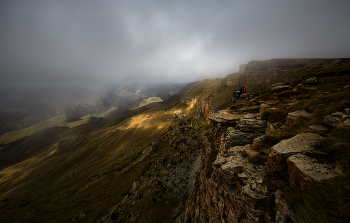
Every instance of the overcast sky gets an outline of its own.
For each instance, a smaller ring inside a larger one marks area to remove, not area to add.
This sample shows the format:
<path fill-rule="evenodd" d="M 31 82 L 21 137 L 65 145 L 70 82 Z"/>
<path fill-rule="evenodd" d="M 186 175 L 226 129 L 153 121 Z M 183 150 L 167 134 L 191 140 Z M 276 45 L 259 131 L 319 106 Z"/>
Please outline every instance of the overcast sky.
<path fill-rule="evenodd" d="M 350 0 L 237 0 L 233 1 L 217 0 L 178 0 L 174 1 L 162 0 L 119 1 L 115 0 L 59 0 L 55 1 L 45 0 L 0 0 L 0 84 L 23 83 L 27 84 L 39 82 L 44 84 L 71 83 L 112 83 L 124 81 L 154 81 L 185 82 L 225 76 L 238 70 L 239 65 L 254 60 L 265 60 L 273 58 L 350 57 Z"/>

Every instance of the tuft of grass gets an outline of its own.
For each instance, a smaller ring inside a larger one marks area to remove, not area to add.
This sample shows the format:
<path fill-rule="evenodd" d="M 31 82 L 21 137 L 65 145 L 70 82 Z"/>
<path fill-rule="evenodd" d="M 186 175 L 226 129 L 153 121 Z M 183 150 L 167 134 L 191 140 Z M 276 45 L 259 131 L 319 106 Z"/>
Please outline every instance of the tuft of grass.
<path fill-rule="evenodd" d="M 294 133 L 296 134 L 302 132 L 303 132 L 308 129 L 308 128 L 312 122 L 312 119 L 307 118 L 303 117 L 297 117 L 293 122 L 293 123 L 288 126 L 288 130 L 287 130 L 290 134 Z"/>
<path fill-rule="evenodd" d="M 296 222 L 333 222 L 337 223 L 344 222 L 350 222 L 350 205 L 349 188 L 350 182 L 348 177 L 344 177 L 339 179 L 335 179 L 324 183 L 312 193 L 303 192 L 289 187 L 285 188 L 284 191 L 285 198 L 296 215 Z"/>
<path fill-rule="evenodd" d="M 242 155 L 243 158 L 248 158 L 249 156 L 249 155 L 246 151 L 242 151 L 241 155 Z"/>
<path fill-rule="evenodd" d="M 279 122 L 285 122 L 288 112 L 284 110 L 273 109 L 269 109 L 264 111 L 263 111 L 262 115 L 262 119 L 267 120 L 272 123 Z"/>
<path fill-rule="evenodd" d="M 309 100 L 305 103 L 305 109 L 309 112 L 313 112 L 317 110 L 319 110 L 319 105 L 322 105 L 321 104 L 325 107 L 326 115 L 330 114 L 336 111 L 343 111 L 344 109 L 345 108 L 350 107 L 350 102 L 349 100 L 350 96 L 350 92 L 336 92 L 338 93 L 320 95 Z"/>
<path fill-rule="evenodd" d="M 253 144 L 251 148 L 253 150 L 259 152 L 270 148 L 270 146 L 261 142 L 260 142 Z"/>
<path fill-rule="evenodd" d="M 328 137 L 321 141 L 318 147 L 320 150 L 326 153 L 336 160 L 340 163 L 345 173 L 350 173 L 350 127 L 339 127 L 332 130 Z"/>
<path fill-rule="evenodd" d="M 285 99 L 298 95 L 302 94 L 301 93 L 300 91 L 288 90 L 286 91 L 285 91 L 281 93 L 277 94 L 277 98 L 280 99 Z"/>
<path fill-rule="evenodd" d="M 338 110 L 342 111 L 346 108 L 350 108 L 350 100 L 345 100 L 347 101 L 342 101 L 338 107 Z"/>

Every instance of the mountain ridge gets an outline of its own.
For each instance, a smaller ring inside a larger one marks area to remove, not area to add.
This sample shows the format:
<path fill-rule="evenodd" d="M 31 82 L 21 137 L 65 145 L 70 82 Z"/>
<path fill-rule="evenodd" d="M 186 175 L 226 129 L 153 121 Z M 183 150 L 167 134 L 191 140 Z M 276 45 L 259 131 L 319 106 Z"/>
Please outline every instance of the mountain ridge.
<path fill-rule="evenodd" d="M 210 193 L 205 189 L 207 184 L 218 179 L 211 178 L 211 174 L 221 174 L 214 163 L 239 139 L 240 146 L 248 145 L 258 136 L 265 135 L 266 139 L 254 145 L 261 150 L 251 149 L 242 154 L 247 164 L 263 166 L 269 150 L 274 145 L 299 133 L 313 131 L 328 140 L 323 149 L 330 154 L 345 154 L 331 146 L 336 143 L 346 146 L 347 139 L 336 132 L 347 132 L 349 127 L 327 127 L 328 131 L 309 130 L 309 125 L 321 125 L 325 117 L 350 106 L 348 102 L 350 80 L 349 76 L 350 66 L 350 59 L 322 59 L 320 63 L 313 64 L 289 70 L 289 75 L 283 79 L 274 79 L 274 72 L 264 69 L 271 77 L 265 89 L 266 79 L 254 84 L 255 94 L 248 87 L 248 94 L 243 95 L 234 105 L 232 101 L 232 91 L 241 85 L 239 74 L 229 74 L 226 78 L 200 81 L 188 84 L 177 94 L 160 103 L 153 103 L 109 119 L 91 117 L 85 122 L 73 123 L 69 129 L 44 137 L 51 141 L 31 157 L 24 157 L 0 170 L 1 191 L 0 216 L 1 222 L 32 221 L 43 221 L 60 222 L 64 221 L 99 222 L 158 222 L 229 222 L 244 218 L 247 222 L 268 221 L 272 222 L 279 217 L 296 221 L 292 214 L 277 215 L 278 210 L 271 199 L 267 199 L 271 213 L 253 217 L 247 208 L 243 208 L 241 214 L 229 214 L 228 210 L 211 204 L 206 198 Z M 37 146 L 34 140 L 36 136 L 32 135 L 24 139 L 3 146 L 7 151 L 0 149 L 0 158 L 11 149 L 20 153 L 24 149 Z M 287 113 L 302 109 L 313 114 L 312 118 L 294 118 L 291 125 L 286 124 Z M 187 184 L 192 183 L 188 174 L 192 169 L 192 164 L 200 154 L 201 166 L 197 172 L 191 192 L 187 192 Z M 235 119 L 218 124 L 214 117 L 223 113 L 227 116 L 244 117 L 241 121 Z M 224 204 L 236 189 L 226 185 L 231 191 L 223 194 L 213 186 L 209 190 L 223 197 Z M 289 185 L 285 178 L 272 178 L 270 188 L 280 187 L 275 181 L 281 180 L 282 186 Z M 248 128 L 258 130 L 257 134 L 246 132 Z M 252 118 L 259 128 L 248 125 Z M 347 163 L 338 156 L 334 157 L 342 163 Z M 348 183 L 348 174 L 344 180 L 338 182 Z M 246 207 L 247 203 L 238 203 L 240 207 Z M 46 129 L 37 134 L 45 135 Z M 298 213 L 292 207 L 289 212 Z M 241 76 L 246 72 L 243 65 Z"/>

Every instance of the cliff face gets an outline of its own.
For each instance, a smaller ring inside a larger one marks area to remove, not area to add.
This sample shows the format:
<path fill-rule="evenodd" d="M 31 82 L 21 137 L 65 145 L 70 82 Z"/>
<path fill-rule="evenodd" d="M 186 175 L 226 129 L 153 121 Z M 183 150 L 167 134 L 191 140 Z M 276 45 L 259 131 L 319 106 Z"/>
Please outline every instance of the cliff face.
<path fill-rule="evenodd" d="M 247 124 L 243 122 L 237 123 L 239 115 L 232 115 L 227 119 L 221 119 L 226 114 L 219 113 L 217 117 L 211 117 L 212 129 L 208 135 L 202 135 L 200 138 L 202 164 L 194 187 L 189 196 L 187 217 L 192 222 L 271 222 L 272 218 L 270 212 L 274 210 L 271 206 L 273 202 L 272 196 L 269 196 L 269 192 L 266 187 L 262 184 L 266 176 L 265 167 L 252 164 L 248 162 L 248 158 L 243 151 L 248 154 L 252 154 L 256 151 L 251 150 L 248 143 L 252 143 L 255 138 L 261 135 L 260 130 L 264 130 L 266 127 L 265 123 L 254 118 L 248 120 L 252 122 L 256 124 L 250 124 L 250 129 L 245 128 L 245 131 L 238 130 Z"/>
<path fill-rule="evenodd" d="M 226 86 L 230 87 L 225 94 L 227 98 L 231 99 L 233 90 L 237 90 L 242 86 L 246 87 L 248 93 L 253 93 L 286 78 L 293 70 L 324 61 L 321 59 L 272 59 L 265 61 L 252 61 L 247 64 L 241 65 L 237 73 L 228 74 L 225 78 L 208 79 L 201 81 L 194 82 L 189 84 L 180 91 L 181 97 L 181 101 L 192 107 L 195 103 L 198 107 L 198 113 L 203 116 L 208 120 L 211 114 L 216 113 L 216 109 L 219 105 L 217 101 L 213 100 L 217 94 L 222 94 L 224 90 L 221 86 Z"/>
<path fill-rule="evenodd" d="M 342 175 L 342 170 L 329 155 L 316 148 L 324 137 L 315 133 L 305 133 L 304 130 L 297 131 L 288 129 L 297 118 L 311 119 L 313 115 L 303 110 L 296 110 L 292 106 L 299 104 L 298 99 L 280 94 L 281 99 L 278 106 L 273 108 L 266 104 L 260 104 L 260 111 L 270 108 L 271 114 L 284 110 L 288 104 L 288 114 L 275 123 L 270 123 L 259 113 L 249 113 L 249 105 L 258 101 L 253 100 L 246 104 L 242 103 L 231 110 L 217 110 L 214 101 L 216 93 L 223 94 L 227 89 L 220 91 L 220 86 L 216 86 L 218 79 L 212 84 L 206 80 L 207 88 L 197 83 L 197 92 L 208 92 L 193 94 L 187 92 L 187 97 L 182 97 L 186 104 L 196 104 L 198 114 L 206 117 L 211 125 L 211 129 L 199 136 L 201 160 L 201 165 L 188 199 L 185 211 L 176 222 L 207 222 L 211 223 L 248 222 L 294 222 L 298 220 L 286 200 L 285 188 L 291 188 L 303 192 L 312 192 L 324 182 Z M 274 91 L 296 92 L 302 98 L 308 98 L 312 92 L 319 89 L 320 95 L 329 94 L 323 88 L 331 88 L 327 84 L 330 79 L 340 78 L 341 73 L 348 74 L 347 62 L 341 63 L 341 60 L 301 59 L 276 59 L 267 61 L 254 61 L 240 68 L 240 73 L 230 75 L 230 77 L 239 77 L 238 85 L 244 85 L 252 90 L 257 90 L 264 86 L 269 86 L 286 77 L 296 69 L 305 75 L 303 84 L 299 82 L 296 88 L 282 83 L 263 94 L 273 95 Z M 347 125 L 348 113 L 349 109 L 345 109 L 344 112 L 332 114 L 324 117 L 324 123 L 333 127 Z M 270 145 L 264 140 L 269 137 L 280 137 L 280 133 L 284 131 L 289 133 Z M 350 86 L 346 83 L 338 84 L 346 94 Z M 328 69 L 339 65 L 339 70 L 321 70 Z M 224 78 L 221 82 L 226 86 L 228 78 Z M 318 87 L 309 87 L 311 81 Z M 327 77 L 323 80 L 316 82 L 317 78 Z M 308 77 L 318 73 L 319 77 Z M 268 135 L 274 131 L 275 136 Z M 191 96 L 197 99 L 192 101 Z"/>
<path fill-rule="evenodd" d="M 209 123 L 209 117 L 213 114 L 217 112 L 216 105 L 211 103 L 207 100 L 204 99 L 197 102 L 197 114 L 201 116 L 204 116 L 207 120 Z"/>
<path fill-rule="evenodd" d="M 274 83 L 282 80 L 288 76 L 291 72 L 293 70 L 304 67 L 308 65 L 318 63 L 324 59 L 272 59 L 265 61 L 252 61 L 248 63 L 245 67 L 240 67 L 241 72 L 242 74 L 239 78 L 239 85 L 247 88 L 249 92 L 252 92 L 260 90 Z"/>
<path fill-rule="evenodd" d="M 268 222 L 295 222 L 295 215 L 284 198 L 282 188 L 290 185 L 298 190 L 310 192 L 324 181 L 338 176 L 342 174 L 339 168 L 324 160 L 329 160 L 326 154 L 316 151 L 314 147 L 324 138 L 319 135 L 312 133 L 301 133 L 289 139 L 284 140 L 267 150 L 257 151 L 253 149 L 254 145 L 262 140 L 269 125 L 266 121 L 262 120 L 259 114 L 247 114 L 243 115 L 231 114 L 225 111 L 220 111 L 210 117 L 212 128 L 206 134 L 199 137 L 200 145 L 201 165 L 187 203 L 187 209 L 180 222 L 195 222 L 222 223 L 245 222 L 249 223 Z M 258 162 L 259 158 L 268 162 Z"/>

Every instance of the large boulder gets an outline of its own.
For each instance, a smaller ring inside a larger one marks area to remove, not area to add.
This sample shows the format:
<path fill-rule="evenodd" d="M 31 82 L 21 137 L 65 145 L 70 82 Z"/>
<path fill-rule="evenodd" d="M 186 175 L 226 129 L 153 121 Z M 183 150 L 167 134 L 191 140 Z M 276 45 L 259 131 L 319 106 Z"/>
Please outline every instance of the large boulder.
<path fill-rule="evenodd" d="M 328 155 L 323 153 L 315 152 L 316 153 L 297 154 L 290 156 L 287 160 L 288 170 L 290 177 L 290 182 L 292 186 L 300 190 L 307 191 L 311 191 L 322 182 L 329 179 L 339 176 L 341 173 L 340 168 L 335 165 L 328 156 Z"/>
<path fill-rule="evenodd" d="M 274 171 L 282 171 L 286 170 L 286 161 L 288 157 L 298 153 L 309 152 L 315 150 L 314 146 L 320 142 L 323 137 L 317 134 L 311 133 L 301 133 L 289 139 L 283 140 L 279 143 L 272 147 L 269 153 L 268 163 L 267 166 L 269 170 Z"/>

